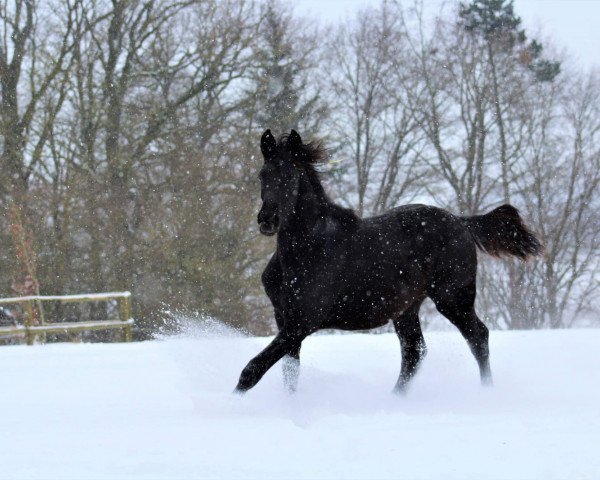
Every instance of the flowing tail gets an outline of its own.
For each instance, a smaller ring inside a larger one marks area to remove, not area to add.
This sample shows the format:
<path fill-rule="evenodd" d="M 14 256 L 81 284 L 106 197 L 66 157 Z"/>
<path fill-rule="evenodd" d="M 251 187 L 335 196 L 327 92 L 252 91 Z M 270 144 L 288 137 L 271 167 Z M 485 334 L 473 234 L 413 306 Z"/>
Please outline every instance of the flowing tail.
<path fill-rule="evenodd" d="M 536 237 L 524 224 L 517 209 L 510 205 L 506 204 L 493 210 L 487 214 L 469 217 L 460 217 L 473 237 L 478 248 L 482 251 L 493 256 L 499 257 L 507 255 L 517 257 L 521 260 L 526 261 L 543 253 L 543 245 Z"/>

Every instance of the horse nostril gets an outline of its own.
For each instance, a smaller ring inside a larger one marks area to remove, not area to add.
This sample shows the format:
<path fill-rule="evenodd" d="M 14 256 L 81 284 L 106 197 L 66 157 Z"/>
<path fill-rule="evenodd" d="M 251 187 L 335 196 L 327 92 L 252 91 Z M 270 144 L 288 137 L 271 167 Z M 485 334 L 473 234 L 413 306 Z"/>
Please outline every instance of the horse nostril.
<path fill-rule="evenodd" d="M 271 236 L 275 234 L 277 230 L 277 228 L 273 223 L 267 222 L 261 222 L 259 228 L 260 232 L 264 235 Z"/>
<path fill-rule="evenodd" d="M 260 232 L 265 235 L 269 236 L 273 235 L 277 232 L 278 228 L 278 218 L 277 214 L 266 215 L 261 212 L 257 218 Z"/>
<path fill-rule="evenodd" d="M 270 224 L 272 225 L 277 223 L 278 221 L 278 217 L 276 213 L 266 213 L 261 210 L 258 214 L 257 217 L 257 223 L 260 224 L 267 223 L 265 224 Z"/>

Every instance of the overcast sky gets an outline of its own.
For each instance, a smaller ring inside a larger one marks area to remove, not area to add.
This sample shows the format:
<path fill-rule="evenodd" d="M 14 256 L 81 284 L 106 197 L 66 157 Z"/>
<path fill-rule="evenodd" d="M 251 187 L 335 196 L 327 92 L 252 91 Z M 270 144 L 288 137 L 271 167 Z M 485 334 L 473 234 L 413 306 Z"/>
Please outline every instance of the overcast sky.
<path fill-rule="evenodd" d="M 587 67 L 600 67 L 600 0 L 515 0 L 514 4 L 516 13 L 521 17 L 526 28 L 534 36 L 541 31 L 542 38 L 550 38 L 559 50 L 564 48 L 576 61 Z M 318 15 L 325 21 L 335 21 L 350 15 L 359 10 L 361 6 L 379 4 L 380 0 L 296 0 L 297 13 L 304 14 Z M 425 2 L 430 8 L 437 9 L 431 5 L 441 4 L 441 0 L 430 0 Z M 408 0 L 403 3 L 409 5 L 412 1 Z"/>

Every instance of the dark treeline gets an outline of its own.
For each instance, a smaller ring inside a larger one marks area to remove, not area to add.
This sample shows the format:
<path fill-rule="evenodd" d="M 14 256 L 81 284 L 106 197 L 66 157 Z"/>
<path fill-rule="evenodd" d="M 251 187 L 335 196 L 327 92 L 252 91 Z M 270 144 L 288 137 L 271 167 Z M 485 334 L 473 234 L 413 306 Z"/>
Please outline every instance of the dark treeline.
<path fill-rule="evenodd" d="M 315 19 L 298 17 L 287 3 L 228 0 L 72 0 L 66 1 L 2 0 L 0 4 L 0 273 L 0 296 L 26 293 L 59 294 L 131 290 L 141 335 L 151 334 L 165 309 L 200 312 L 255 333 L 270 333 L 275 325 L 260 285 L 260 273 L 275 245 L 259 235 L 255 220 L 260 201 L 256 175 L 261 161 L 258 140 L 265 127 L 281 134 L 294 127 L 306 138 L 321 138 L 330 149 L 331 161 L 325 176 L 333 198 L 365 215 L 377 214 L 396 205 L 417 201 L 437 205 L 463 215 L 477 214 L 508 201 L 517 207 L 547 246 L 544 258 L 531 264 L 482 261 L 478 299 L 490 328 L 553 328 L 588 322 L 598 311 L 600 258 L 597 254 L 600 168 L 600 83 L 597 72 L 586 72 L 526 33 L 510 1 L 485 0 L 457 3 L 435 19 L 425 18 L 419 4 L 389 2 L 364 10 L 348 23 L 322 28 Z M 107 314 L 100 308 L 90 314 L 101 318 Z"/>

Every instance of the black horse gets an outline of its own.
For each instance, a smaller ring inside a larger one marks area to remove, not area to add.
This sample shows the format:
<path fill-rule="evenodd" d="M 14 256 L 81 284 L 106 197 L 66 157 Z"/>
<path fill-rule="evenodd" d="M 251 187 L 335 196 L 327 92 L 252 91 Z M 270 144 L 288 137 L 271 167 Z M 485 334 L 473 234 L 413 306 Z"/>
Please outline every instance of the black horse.
<path fill-rule="evenodd" d="M 262 207 L 258 215 L 259 231 L 265 235 L 277 235 L 277 247 L 262 276 L 263 285 L 273 305 L 279 332 L 271 343 L 243 368 L 236 391 L 243 392 L 255 386 L 270 367 L 284 357 L 284 381 L 290 392 L 296 389 L 301 343 L 307 336 L 320 329 L 364 330 L 382 326 L 391 319 L 400 340 L 402 356 L 401 372 L 394 390 L 403 393 L 427 351 L 418 316 L 420 306 L 426 297 L 431 298 L 437 308 L 463 335 L 478 363 L 482 384 L 491 384 L 488 339 L 488 330 L 475 313 L 477 248 L 494 256 L 510 255 L 525 260 L 542 252 L 542 244 L 523 224 L 517 210 L 509 205 L 503 205 L 482 216 L 459 217 L 439 208 L 422 205 L 405 205 L 376 217 L 361 219 L 353 211 L 334 204 L 325 193 L 314 165 L 325 160 L 325 152 L 318 143 L 304 144 L 295 130 L 277 141 L 267 129 L 260 140 L 265 163 L 260 172 Z"/>

